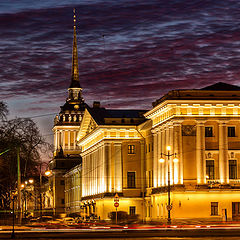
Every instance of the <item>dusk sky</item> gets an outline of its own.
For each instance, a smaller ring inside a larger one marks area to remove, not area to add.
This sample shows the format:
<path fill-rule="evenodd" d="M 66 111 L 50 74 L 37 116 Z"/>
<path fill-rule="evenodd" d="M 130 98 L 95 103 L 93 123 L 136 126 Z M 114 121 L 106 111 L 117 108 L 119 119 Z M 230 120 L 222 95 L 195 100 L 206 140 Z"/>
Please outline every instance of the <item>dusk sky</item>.
<path fill-rule="evenodd" d="M 189 1 L 175 0 L 137 0 L 133 1 L 121 0 L 43 0 L 39 1 L 27 0 L 0 0 L 0 83 L 1 93 L 0 100 L 7 102 L 12 116 L 27 117 L 50 114 L 44 117 L 37 117 L 33 118 L 38 123 L 43 135 L 47 135 L 50 140 L 52 136 L 51 129 L 54 117 L 64 103 L 67 96 L 67 89 L 70 83 L 71 73 L 72 44 L 73 32 L 73 8 L 76 8 L 77 20 L 77 34 L 80 76 L 80 82 L 83 89 L 83 97 L 90 106 L 94 100 L 101 101 L 101 105 L 108 108 L 126 108 L 151 109 L 151 103 L 172 89 L 195 88 L 203 87 L 220 81 L 232 84 L 240 85 L 240 0 L 193 0 Z"/>

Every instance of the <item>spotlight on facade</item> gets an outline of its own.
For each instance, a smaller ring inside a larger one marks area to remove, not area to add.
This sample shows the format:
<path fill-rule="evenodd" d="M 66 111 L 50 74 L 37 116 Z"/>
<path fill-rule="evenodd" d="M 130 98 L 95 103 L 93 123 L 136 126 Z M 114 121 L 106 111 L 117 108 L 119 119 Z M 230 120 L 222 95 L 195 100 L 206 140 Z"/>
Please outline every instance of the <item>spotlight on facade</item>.
<path fill-rule="evenodd" d="M 160 163 L 164 163 L 166 161 L 162 158 L 160 158 L 159 161 Z"/>
<path fill-rule="evenodd" d="M 177 163 L 179 161 L 178 158 L 175 157 L 173 160 L 174 163 Z"/>

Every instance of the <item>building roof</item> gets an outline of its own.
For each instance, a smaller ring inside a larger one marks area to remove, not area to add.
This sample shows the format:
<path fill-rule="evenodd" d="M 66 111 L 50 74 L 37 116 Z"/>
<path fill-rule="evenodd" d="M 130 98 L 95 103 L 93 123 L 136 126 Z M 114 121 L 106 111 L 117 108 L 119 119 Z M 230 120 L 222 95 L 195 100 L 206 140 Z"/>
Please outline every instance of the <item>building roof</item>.
<path fill-rule="evenodd" d="M 166 100 L 240 100 L 240 87 L 235 85 L 228 84 L 223 82 L 219 82 L 200 89 L 186 89 L 174 90 L 170 91 L 159 99 L 152 103 L 153 107 L 154 107 L 162 102 Z"/>
<path fill-rule="evenodd" d="M 94 108 L 87 107 L 89 112 L 96 122 L 96 123 L 100 125 L 109 124 L 111 125 L 108 119 L 113 119 L 112 124 L 116 125 L 121 124 L 121 125 L 125 123 L 128 125 L 135 125 L 145 120 L 145 117 L 142 115 L 147 111 L 145 110 L 132 110 L 128 109 L 124 110 L 108 109 L 98 107 Z M 132 121 L 128 122 L 130 121 L 123 122 L 122 119 L 132 119 Z M 122 121 L 117 121 L 117 120 L 121 120 Z"/>
<path fill-rule="evenodd" d="M 220 82 L 216 83 L 212 85 L 210 85 L 206 87 L 199 89 L 202 90 L 207 90 L 222 91 L 240 91 L 240 87 L 235 85 L 228 84 L 223 82 Z"/>

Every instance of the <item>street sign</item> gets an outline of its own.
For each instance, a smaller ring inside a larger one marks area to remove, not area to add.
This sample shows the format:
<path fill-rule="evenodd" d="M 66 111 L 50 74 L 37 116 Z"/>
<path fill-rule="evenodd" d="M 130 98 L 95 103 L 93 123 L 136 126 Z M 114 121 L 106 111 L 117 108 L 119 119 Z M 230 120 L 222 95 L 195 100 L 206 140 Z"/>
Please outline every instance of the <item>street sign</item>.
<path fill-rule="evenodd" d="M 118 208 L 119 207 L 119 203 L 117 202 L 115 202 L 114 205 L 114 207 Z"/>
<path fill-rule="evenodd" d="M 119 202 L 119 197 L 117 193 L 116 193 L 114 197 L 114 202 Z"/>

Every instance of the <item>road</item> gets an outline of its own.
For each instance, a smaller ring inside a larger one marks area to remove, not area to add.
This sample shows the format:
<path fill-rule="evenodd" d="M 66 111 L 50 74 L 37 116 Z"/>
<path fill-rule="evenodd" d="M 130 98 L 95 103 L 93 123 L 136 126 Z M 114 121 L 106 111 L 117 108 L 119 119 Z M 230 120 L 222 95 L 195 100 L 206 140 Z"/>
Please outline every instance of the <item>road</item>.
<path fill-rule="evenodd" d="M 198 240 L 202 239 L 207 240 L 220 240 L 224 239 L 235 240 L 240 240 L 240 228 L 233 227 L 235 228 L 211 228 L 213 229 L 203 228 L 199 229 L 193 228 L 169 229 L 142 229 L 104 229 L 106 230 L 99 229 L 95 230 L 91 229 L 86 229 L 82 230 L 78 229 L 57 229 L 53 230 L 39 229 L 35 229 L 15 232 L 16 239 L 56 239 L 72 239 L 70 240 L 79 239 L 99 239 L 97 240 L 108 238 L 109 240 L 118 239 L 141 239 L 152 240 L 156 239 L 177 240 L 185 239 L 189 240 L 191 239 Z M 11 235 L 11 231 L 0 231 L 0 239 L 10 239 Z"/>

